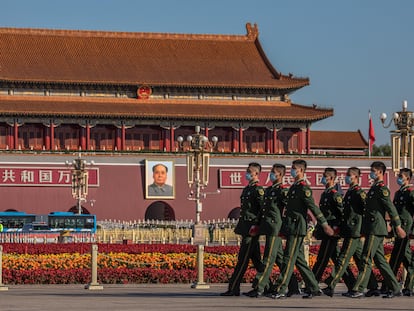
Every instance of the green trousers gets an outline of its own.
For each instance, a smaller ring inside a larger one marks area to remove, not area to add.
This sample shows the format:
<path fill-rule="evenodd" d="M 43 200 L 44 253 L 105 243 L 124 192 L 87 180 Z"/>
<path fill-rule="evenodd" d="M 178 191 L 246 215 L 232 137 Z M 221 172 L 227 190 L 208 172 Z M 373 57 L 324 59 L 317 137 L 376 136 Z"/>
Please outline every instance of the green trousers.
<path fill-rule="evenodd" d="M 240 285 L 243 279 L 243 277 L 247 269 L 250 259 L 252 259 L 253 264 L 256 270 L 262 272 L 263 270 L 263 265 L 261 260 L 260 245 L 258 240 L 259 236 L 254 237 L 246 236 L 241 238 L 242 239 L 238 255 L 238 258 L 236 266 L 230 279 L 228 289 L 231 291 L 240 291 Z"/>
<path fill-rule="evenodd" d="M 395 238 L 394 244 L 389 263 L 394 274 L 397 275 L 399 269 L 402 263 L 407 270 L 408 271 L 409 270 L 409 266 L 411 263 L 412 258 L 410 257 L 412 256 L 410 246 L 410 241 L 408 235 L 407 237 L 402 239 L 397 237 L 398 238 Z M 405 285 L 409 286 L 407 283 L 407 279 L 410 277 L 407 275 L 406 283 L 403 288 L 407 288 Z"/>
<path fill-rule="evenodd" d="M 327 287 L 334 289 L 337 284 L 346 273 L 348 277 L 344 277 L 344 282 L 350 292 L 355 284 L 356 280 L 349 266 L 350 261 L 352 256 L 357 266 L 361 266 L 362 246 L 361 238 L 357 238 L 344 238 L 338 259 L 335 263 L 335 270 L 331 273 L 330 280 Z M 367 287 L 369 289 L 377 289 L 378 285 L 375 277 L 373 273 L 371 273 Z"/>
<path fill-rule="evenodd" d="M 319 291 L 319 286 L 317 281 L 304 256 L 304 251 L 303 242 L 304 236 L 288 235 L 287 237 L 286 246 L 284 251 L 283 262 L 280 275 L 276 282 L 276 290 L 278 293 L 285 294 L 294 270 L 294 266 L 296 265 L 296 267 L 300 273 L 307 289 L 312 293 Z"/>
<path fill-rule="evenodd" d="M 363 292 L 367 287 L 372 269 L 372 261 L 373 261 L 383 277 L 387 285 L 389 290 L 396 292 L 400 291 L 400 286 L 389 264 L 385 258 L 384 253 L 384 249 L 383 244 L 384 236 L 367 235 L 365 239 L 362 252 L 361 263 L 359 267 L 359 272 L 358 277 L 353 289 L 355 291 Z"/>
<path fill-rule="evenodd" d="M 323 274 L 328 264 L 330 259 L 335 263 L 339 255 L 338 241 L 339 239 L 335 237 L 324 237 L 321 241 L 319 250 L 316 261 L 312 269 L 312 273 L 313 272 L 317 281 L 319 282 L 322 280 Z M 332 269 L 334 270 L 334 266 Z"/>
<path fill-rule="evenodd" d="M 283 255 L 282 240 L 279 236 L 271 235 L 272 236 L 266 235 L 266 240 L 262 263 L 263 261 L 264 268 L 263 272 L 257 272 L 254 283 L 257 291 L 261 293 L 271 289 L 272 285 L 270 281 L 270 277 L 273 270 L 274 263 L 276 262 L 280 271 L 283 264 Z M 295 291 L 299 289 L 299 285 L 295 276 L 292 276 L 289 283 L 289 290 Z"/>
<path fill-rule="evenodd" d="M 413 290 L 414 284 L 414 251 L 412 251 L 411 256 L 411 260 L 409 265 L 407 268 L 407 276 L 405 280 L 404 288 L 406 289 Z"/>

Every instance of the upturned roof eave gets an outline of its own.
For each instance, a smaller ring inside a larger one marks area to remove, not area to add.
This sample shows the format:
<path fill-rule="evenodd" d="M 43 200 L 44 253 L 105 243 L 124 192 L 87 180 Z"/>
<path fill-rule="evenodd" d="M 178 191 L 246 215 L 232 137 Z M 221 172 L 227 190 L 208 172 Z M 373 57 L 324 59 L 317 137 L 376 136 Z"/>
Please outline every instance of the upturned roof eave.
<path fill-rule="evenodd" d="M 105 98 L 93 98 L 84 96 L 74 97 L 33 96 L 11 95 L 0 95 L 0 115 L 19 116 L 57 116 L 103 118 L 135 118 L 156 119 L 163 118 L 176 119 L 219 120 L 265 122 L 312 122 L 324 119 L 333 115 L 333 108 L 317 108 L 294 104 L 289 101 L 256 101 L 230 100 L 226 101 L 207 99 L 200 100 L 160 99 Z"/>
<path fill-rule="evenodd" d="M 330 117 L 333 114 L 328 114 L 324 115 L 299 119 L 295 117 L 277 118 L 266 117 L 262 118 L 240 117 L 210 116 L 206 117 L 207 116 L 175 115 L 148 115 L 138 114 L 134 115 L 128 114 L 104 113 L 73 113 L 51 112 L 44 112 L 38 113 L 30 111 L 31 112 L 0 112 L 0 116 L 7 117 L 33 117 L 40 118 L 44 117 L 63 118 L 90 118 L 121 119 L 126 119 L 155 120 L 194 120 L 201 121 L 199 120 L 210 121 L 228 121 L 235 122 L 239 121 L 259 123 L 262 122 L 289 122 L 293 123 L 312 122 L 316 122 Z"/>
<path fill-rule="evenodd" d="M 300 78 L 290 79 L 291 84 L 283 85 L 277 85 L 277 82 L 273 84 L 259 83 L 255 84 L 249 83 L 209 83 L 211 84 L 201 82 L 197 83 L 171 83 L 147 81 L 126 81 L 122 82 L 116 81 L 84 81 L 54 80 L 26 79 L 11 79 L 0 77 L 0 82 L 13 84 L 20 83 L 27 83 L 37 85 L 62 85 L 66 86 L 71 85 L 83 85 L 99 86 L 97 85 L 106 86 L 114 86 L 118 87 L 122 86 L 127 87 L 144 85 L 148 85 L 154 87 L 165 87 L 209 89 L 213 88 L 224 89 L 257 89 L 270 90 L 274 89 L 279 90 L 291 90 L 292 92 L 301 88 L 309 85 L 310 83 L 308 78 Z"/>
<path fill-rule="evenodd" d="M 9 45 L 3 47 L 11 52 L 3 57 L 10 64 L 15 64 L 15 67 L 5 66 L 2 75 L 0 73 L 0 82 L 21 83 L 77 85 L 134 86 L 145 84 L 152 86 L 207 88 L 257 89 L 280 90 L 290 92 L 309 85 L 309 78 L 284 75 L 275 69 L 267 57 L 259 41 L 259 32 L 256 24 L 246 23 L 247 35 L 178 34 L 168 33 L 148 33 L 47 29 L 15 28 L 0 28 L 0 34 L 7 36 Z M 160 55 L 147 54 L 154 46 L 160 51 Z M 149 64 L 147 62 L 137 63 L 137 59 L 153 59 L 157 60 Z M 39 53 L 23 50 L 25 46 L 38 50 Z M 116 52 L 120 49 L 126 53 L 121 59 Z M 166 72 L 162 75 L 154 75 L 155 69 Z M 54 53 L 49 54 L 41 51 L 47 51 L 50 45 Z M 241 57 L 235 59 L 234 48 Z M 217 55 L 221 55 L 222 62 L 217 62 Z M 102 52 L 96 53 L 100 46 Z M 188 42 L 192 43 L 191 48 L 188 47 Z M 200 59 L 194 57 L 202 54 Z M 180 61 L 193 59 L 197 61 Z M 39 65 L 28 68 L 32 64 Z M 171 61 L 165 61 L 169 56 Z M 117 44 L 110 44 L 117 40 Z M 176 57 L 170 57 L 173 53 Z"/>

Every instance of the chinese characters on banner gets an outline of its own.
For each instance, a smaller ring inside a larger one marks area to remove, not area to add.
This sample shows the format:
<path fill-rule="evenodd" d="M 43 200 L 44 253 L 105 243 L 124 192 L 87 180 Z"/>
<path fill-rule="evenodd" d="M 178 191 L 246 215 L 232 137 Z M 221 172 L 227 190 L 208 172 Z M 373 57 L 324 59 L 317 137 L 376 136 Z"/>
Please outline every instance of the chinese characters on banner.
<path fill-rule="evenodd" d="M 220 188 L 244 188 L 247 184 L 245 177 L 246 170 L 240 169 L 221 169 L 219 173 Z M 324 169 L 315 169 L 309 168 L 306 170 L 305 179 L 311 185 L 312 189 L 325 189 L 325 186 L 320 181 L 323 175 Z M 370 188 L 372 181 L 369 177 L 370 169 L 361 170 L 360 186 L 365 189 Z M 342 189 L 347 189 L 348 187 L 345 182 L 345 178 L 347 169 L 337 169 L 338 176 L 337 181 L 341 186 Z M 271 184 L 269 176 L 270 170 L 265 172 L 261 172 L 259 180 L 261 185 L 266 186 L 270 186 Z M 283 184 L 292 185 L 294 180 L 289 174 L 289 170 L 284 178 Z M 386 171 L 384 179 L 387 184 L 389 183 L 389 172 Z"/>
<path fill-rule="evenodd" d="M 0 166 L 0 186 L 50 186 L 48 187 L 57 186 L 70 186 L 72 183 L 72 172 L 70 168 L 54 167 L 29 167 L 15 166 L 9 165 L 11 166 Z M 88 171 L 88 186 L 99 186 L 99 168 L 90 168 Z"/>

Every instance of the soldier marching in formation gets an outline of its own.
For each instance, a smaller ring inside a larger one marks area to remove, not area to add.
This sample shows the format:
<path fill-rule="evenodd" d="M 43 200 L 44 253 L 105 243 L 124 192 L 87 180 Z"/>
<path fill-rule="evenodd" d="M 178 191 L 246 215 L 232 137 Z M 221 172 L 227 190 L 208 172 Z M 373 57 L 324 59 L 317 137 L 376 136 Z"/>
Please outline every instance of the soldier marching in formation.
<path fill-rule="evenodd" d="M 311 298 L 320 294 L 319 285 L 306 260 L 304 254 L 303 240 L 307 233 L 307 214 L 309 209 L 312 212 L 327 235 L 332 236 L 334 232 L 327 222 L 319 207 L 315 205 L 311 189 L 305 180 L 305 172 L 307 165 L 306 161 L 300 159 L 292 162 L 291 175 L 294 179 L 294 183 L 290 188 L 287 195 L 286 224 L 286 228 L 287 234 L 282 266 L 279 277 L 276 282 L 275 287 L 275 292 L 271 298 L 278 299 L 285 298 L 287 287 L 292 276 L 295 264 L 305 283 L 307 291 L 302 298 Z"/>
<path fill-rule="evenodd" d="M 248 165 L 245 176 L 248 184 L 243 190 L 241 196 L 241 200 L 240 215 L 238 223 L 235 229 L 235 233 L 241 235 L 242 239 L 238 255 L 238 261 L 229 282 L 228 290 L 220 295 L 223 296 L 240 296 L 240 285 L 249 263 L 250 258 L 258 272 L 263 272 L 264 267 L 261 260 L 260 245 L 258 240 L 259 236 L 254 231 L 258 223 L 258 215 L 260 210 L 263 205 L 264 190 L 263 187 L 258 185 L 259 181 L 259 175 L 261 171 L 261 164 L 253 162 Z"/>
<path fill-rule="evenodd" d="M 360 174 L 360 169 L 356 167 L 349 167 L 346 174 L 345 182 L 349 187 L 343 199 L 343 213 L 339 229 L 340 237 L 343 238 L 342 245 L 339 256 L 335 262 L 335 266 L 327 282 L 328 286 L 322 290 L 326 295 L 333 297 L 335 287 L 344 274 L 348 273 L 348 278 L 344 280 L 348 290 L 343 296 L 349 296 L 356 280 L 352 273 L 348 269 L 352 257 L 358 266 L 361 265 L 362 246 L 361 235 L 362 216 L 365 208 L 366 193 L 359 185 Z M 374 275 L 371 273 L 367 288 L 369 289 L 365 296 L 375 296 L 378 285 Z"/>
<path fill-rule="evenodd" d="M 325 187 L 325 191 L 321 194 L 319 206 L 329 225 L 336 231 L 339 227 L 343 212 L 342 195 L 335 189 L 337 173 L 336 169 L 329 167 L 325 169 L 321 182 Z M 320 247 L 320 251 L 317 256 L 317 258 L 312 270 L 318 282 L 322 280 L 323 273 L 328 265 L 330 259 L 335 263 L 339 254 L 338 243 L 339 237 L 338 235 L 330 236 L 324 233 L 322 226 L 318 224 L 314 232 L 315 239 L 321 240 Z M 349 269 L 347 274 L 351 273 Z M 349 279 L 349 275 L 347 275 L 347 279 Z"/>
<path fill-rule="evenodd" d="M 406 167 L 400 170 L 397 180 L 397 184 L 401 187 L 396 191 L 393 202 L 398 212 L 401 222 L 401 226 L 404 231 L 409 233 L 413 225 L 414 207 L 414 188 L 409 184 L 412 177 L 412 171 Z M 399 269 L 402 263 L 408 273 L 402 292 L 404 296 L 411 296 L 412 285 L 410 288 L 411 271 L 410 266 L 412 256 L 410 246 L 409 235 L 401 239 L 398 235 L 395 238 L 394 244 L 389 263 L 394 274 L 397 275 Z M 382 291 L 386 291 L 387 287 L 384 281 L 382 288 Z"/>
<path fill-rule="evenodd" d="M 327 186 L 321 197 L 319 207 L 315 205 L 310 187 L 305 180 L 306 161 L 299 159 L 292 162 L 291 175 L 295 182 L 288 188 L 282 183 L 286 168 L 280 164 L 274 164 L 269 177 L 273 184 L 265 190 L 257 184 L 261 167 L 258 163 L 249 163 L 246 176 L 249 183 L 242 192 L 240 218 L 235 230 L 242 238 L 237 264 L 230 280 L 228 290 L 221 296 L 239 296 L 241 281 L 251 259 L 257 271 L 252 290 L 244 295 L 251 297 L 267 296 L 276 299 L 288 297 L 291 291 L 299 292 L 296 277 L 292 278 L 294 267 L 298 269 L 305 284 L 304 298 L 319 296 L 322 292 L 332 297 L 337 283 L 343 278 L 348 289 L 344 296 L 353 298 L 379 296 L 382 292 L 384 299 L 402 295 L 409 296 L 413 295 L 414 278 L 414 251 L 410 250 L 408 233 L 412 231 L 414 211 L 414 188 L 409 184 L 413 173 L 408 169 L 401 169 L 397 181 L 401 188 L 395 193 L 394 202 L 390 201 L 390 192 L 383 179 L 386 168 L 383 162 L 377 161 L 372 163 L 370 177 L 373 183 L 367 195 L 359 185 L 361 173 L 357 167 L 349 167 L 345 180 L 349 187 L 343 199 L 341 194 L 336 190 L 336 169 L 326 167 L 322 183 Z M 315 237 L 321 239 L 320 250 L 312 271 L 304 257 L 303 240 L 307 233 L 307 216 L 309 209 L 318 221 Z M 386 220 L 386 216 L 390 216 L 396 239 L 389 264 L 385 259 L 383 243 L 385 237 L 389 234 Z M 329 285 L 321 291 L 318 284 L 330 258 L 334 263 L 331 275 L 324 281 Z M 407 277 L 402 292 L 396 276 L 402 262 L 407 271 Z M 382 291 L 378 290 L 378 285 L 372 270 L 373 260 L 384 278 Z M 280 275 L 273 285 L 270 278 L 275 261 L 280 269 Z M 356 280 L 349 267 L 352 256 L 358 267 L 358 275 Z M 260 252 L 259 235 L 265 235 L 266 241 L 262 260 Z M 286 235 L 286 245 L 283 250 L 279 231 Z M 343 237 L 342 247 L 339 252 L 337 241 Z M 362 245 L 361 236 L 366 237 Z M 369 290 L 364 293 L 365 287 Z"/>
<path fill-rule="evenodd" d="M 273 269 L 275 261 L 280 268 L 282 265 L 283 259 L 282 238 L 280 237 L 283 223 L 287 200 L 288 186 L 283 184 L 283 177 L 285 176 L 286 168 L 283 164 L 274 164 L 269 176 L 272 185 L 265 190 L 263 206 L 259 214 L 259 234 L 265 235 L 266 239 L 263 256 L 264 272 L 258 272 L 253 283 L 255 285 L 253 290 L 245 294 L 250 297 L 259 297 L 270 291 L 271 286 L 271 282 L 269 278 Z M 289 286 L 288 295 L 301 293 L 296 277 L 292 277 Z"/>
<path fill-rule="evenodd" d="M 388 234 L 386 219 L 386 212 L 391 218 L 391 222 L 397 234 L 400 238 L 404 238 L 406 234 L 401 225 L 401 221 L 397 211 L 390 199 L 390 192 L 383 180 L 386 168 L 384 162 L 376 161 L 371 164 L 371 170 L 370 177 L 374 182 L 369 191 L 366 200 L 366 207 L 363 216 L 362 232 L 365 236 L 362 254 L 362 259 L 357 280 L 349 297 L 354 298 L 358 298 L 364 296 L 364 290 L 367 286 L 372 269 L 372 263 L 373 259 L 387 284 L 389 291 L 384 297 L 389 298 L 396 296 L 400 296 L 400 285 L 385 258 L 383 245 L 384 239 Z"/>
<path fill-rule="evenodd" d="M 403 293 L 404 296 L 413 296 L 414 278 L 414 250 L 412 250 L 411 253 L 411 261 L 408 267 L 407 272 L 408 272 L 407 275 L 404 286 Z"/>

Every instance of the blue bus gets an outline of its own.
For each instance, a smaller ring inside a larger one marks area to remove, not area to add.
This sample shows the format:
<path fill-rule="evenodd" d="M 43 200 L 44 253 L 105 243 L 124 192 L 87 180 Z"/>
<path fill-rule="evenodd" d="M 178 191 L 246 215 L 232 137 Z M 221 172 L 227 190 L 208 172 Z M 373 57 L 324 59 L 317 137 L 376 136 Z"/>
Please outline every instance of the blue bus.
<path fill-rule="evenodd" d="M 47 215 L 47 222 L 49 227 L 51 231 L 61 231 L 63 230 L 79 232 L 87 232 L 96 233 L 96 216 L 91 214 L 79 214 L 71 212 L 53 212 Z"/>
<path fill-rule="evenodd" d="M 43 223 L 47 225 L 51 233 L 63 231 L 96 233 L 96 216 L 89 214 L 78 214 L 70 212 L 53 212 L 47 215 L 28 214 L 24 212 L 10 211 L 5 212 L 0 212 L 0 222 L 3 228 L 2 232 L 22 232 L 24 227 L 33 223 Z"/>
<path fill-rule="evenodd" d="M 4 212 L 0 212 L 0 223 L 2 224 L 2 228 L 3 228 L 2 232 L 14 232 L 21 231 L 24 226 L 28 224 L 32 223 L 36 221 L 36 215 L 34 214 L 28 214 L 24 212 L 11 211 L 8 211 Z"/>

